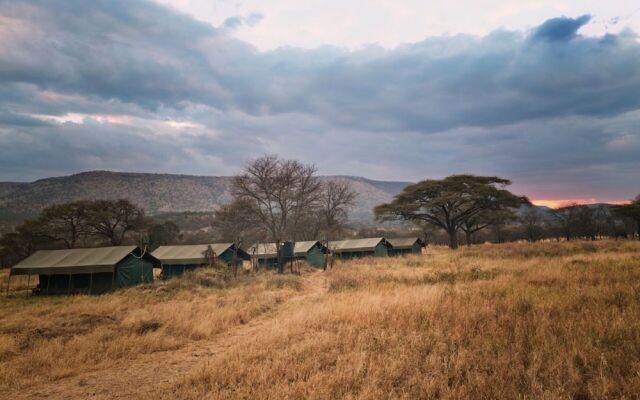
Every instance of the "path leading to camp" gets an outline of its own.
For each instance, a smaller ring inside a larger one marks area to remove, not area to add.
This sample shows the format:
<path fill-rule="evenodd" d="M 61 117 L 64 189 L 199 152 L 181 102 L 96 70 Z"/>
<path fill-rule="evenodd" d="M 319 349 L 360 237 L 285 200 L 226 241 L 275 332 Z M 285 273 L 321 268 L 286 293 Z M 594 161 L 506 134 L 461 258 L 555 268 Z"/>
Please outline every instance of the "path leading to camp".
<path fill-rule="evenodd" d="M 9 399 L 121 399 L 152 398 L 157 392 L 158 396 L 172 386 L 177 380 L 215 358 L 224 356 L 256 339 L 265 328 L 302 303 L 323 296 L 327 289 L 325 276 L 321 273 L 315 273 L 307 277 L 304 292 L 288 299 L 275 309 L 245 324 L 224 333 L 209 341 L 193 341 L 176 350 L 158 352 L 141 355 L 135 359 L 107 365 L 102 368 L 71 377 L 3 394 Z"/>

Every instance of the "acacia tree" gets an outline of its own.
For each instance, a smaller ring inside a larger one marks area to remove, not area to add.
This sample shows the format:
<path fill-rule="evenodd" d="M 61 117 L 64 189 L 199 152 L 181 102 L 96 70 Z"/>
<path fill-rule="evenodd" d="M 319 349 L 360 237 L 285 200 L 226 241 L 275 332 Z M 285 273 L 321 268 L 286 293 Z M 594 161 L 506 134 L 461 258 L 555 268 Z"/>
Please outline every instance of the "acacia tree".
<path fill-rule="evenodd" d="M 81 237 L 91 234 L 90 229 L 87 223 L 87 211 L 92 203 L 82 200 L 64 204 L 55 205 L 45 208 L 40 214 L 36 221 L 39 226 L 39 231 L 42 237 L 54 242 L 62 242 L 66 248 L 74 248 Z"/>
<path fill-rule="evenodd" d="M 145 224 L 145 215 L 144 210 L 136 206 L 126 199 L 114 200 L 99 200 L 91 202 L 88 207 L 86 213 L 86 222 L 93 235 L 101 236 L 105 238 L 114 246 L 118 246 L 123 243 L 126 234 L 132 231 L 138 231 L 144 228 Z"/>
<path fill-rule="evenodd" d="M 502 229 L 508 222 L 516 220 L 517 218 L 516 214 L 511 209 L 505 209 L 501 210 L 487 210 L 478 214 L 475 216 L 468 219 L 461 225 L 460 229 L 464 232 L 467 246 L 470 246 L 473 242 L 473 235 L 478 232 L 485 229 L 485 228 L 492 227 L 495 235 L 495 239 L 498 243 L 503 241 Z"/>
<path fill-rule="evenodd" d="M 523 204 L 530 204 L 526 197 L 516 196 L 504 188 L 512 182 L 504 178 L 467 175 L 454 175 L 440 180 L 425 180 L 408 186 L 390 203 L 379 205 L 374 210 L 377 220 L 390 220 L 397 219 L 411 221 L 421 220 L 434 225 L 447 232 L 449 239 L 449 247 L 455 250 L 458 246 L 457 233 L 468 220 L 476 217 L 480 214 L 489 211 L 497 211 L 518 207 Z"/>
<path fill-rule="evenodd" d="M 234 177 L 231 190 L 234 200 L 246 202 L 248 212 L 256 222 L 260 226 L 268 232 L 272 241 L 276 243 L 276 248 L 278 255 L 278 273 L 284 272 L 284 265 L 282 261 L 281 242 L 286 237 L 293 234 L 303 220 L 304 215 L 312 211 L 319 198 L 321 187 L 320 182 L 315 175 L 317 169 L 312 165 L 305 165 L 293 160 L 282 160 L 275 156 L 264 156 L 250 163 L 242 174 Z"/>

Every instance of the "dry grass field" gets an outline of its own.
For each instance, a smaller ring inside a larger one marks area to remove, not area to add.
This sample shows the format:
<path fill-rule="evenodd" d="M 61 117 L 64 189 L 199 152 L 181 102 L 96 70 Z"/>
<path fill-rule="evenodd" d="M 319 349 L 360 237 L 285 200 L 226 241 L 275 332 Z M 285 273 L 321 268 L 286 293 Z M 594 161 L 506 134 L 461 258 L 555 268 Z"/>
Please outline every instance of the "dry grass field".
<path fill-rule="evenodd" d="M 353 399 L 412 398 L 561 398 L 574 399 L 637 398 L 640 391 L 640 242 L 591 242 L 481 245 L 454 252 L 443 248 L 430 248 L 421 256 L 385 259 L 368 259 L 339 263 L 328 273 L 306 270 L 300 276 L 259 273 L 234 278 L 208 271 L 101 296 L 29 297 L 22 290 L 0 299 L 0 391 L 8 398 L 119 398 L 164 399 L 240 398 L 267 399 L 284 398 Z"/>

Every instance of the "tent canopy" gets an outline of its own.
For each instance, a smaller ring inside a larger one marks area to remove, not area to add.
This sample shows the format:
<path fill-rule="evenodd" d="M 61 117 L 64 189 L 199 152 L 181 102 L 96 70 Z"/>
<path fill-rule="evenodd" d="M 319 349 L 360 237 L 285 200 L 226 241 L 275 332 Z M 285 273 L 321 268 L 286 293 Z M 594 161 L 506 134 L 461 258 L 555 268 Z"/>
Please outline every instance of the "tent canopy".
<path fill-rule="evenodd" d="M 388 239 L 389 243 L 391 244 L 394 249 L 409 249 L 413 247 L 416 243 L 423 247 L 424 247 L 424 242 L 420 238 L 416 237 L 412 237 L 408 238 L 394 238 Z"/>
<path fill-rule="evenodd" d="M 116 246 L 114 247 L 90 248 L 55 250 L 40 250 L 11 268 L 11 275 L 19 275 L 42 274 L 48 275 L 57 274 L 83 274 L 107 272 L 113 272 L 116 265 L 132 254 L 139 258 L 142 254 L 145 260 L 155 264 L 159 264 L 158 260 L 153 257 L 136 246 Z"/>
<path fill-rule="evenodd" d="M 213 244 L 185 245 L 165 246 L 160 246 L 151 254 L 164 264 L 189 265 L 199 265 L 207 263 L 205 254 L 209 245 L 217 257 L 221 257 L 228 250 L 233 251 L 236 246 L 232 243 L 215 243 Z M 238 247 L 238 258 L 248 260 L 250 256 L 243 250 Z"/>
<path fill-rule="evenodd" d="M 348 240 L 336 241 L 329 242 L 329 249 L 333 252 L 349 252 L 370 251 L 374 251 L 377 246 L 382 242 L 388 246 L 388 242 L 384 238 L 380 237 L 378 238 L 352 239 Z"/>
<path fill-rule="evenodd" d="M 250 248 L 249 252 L 252 256 L 262 258 L 268 258 L 277 257 L 277 249 L 275 243 L 260 243 L 255 245 Z M 305 256 L 313 247 L 317 245 L 324 250 L 325 248 L 320 242 L 316 240 L 317 241 L 307 241 L 295 242 L 294 249 L 294 256 Z"/>

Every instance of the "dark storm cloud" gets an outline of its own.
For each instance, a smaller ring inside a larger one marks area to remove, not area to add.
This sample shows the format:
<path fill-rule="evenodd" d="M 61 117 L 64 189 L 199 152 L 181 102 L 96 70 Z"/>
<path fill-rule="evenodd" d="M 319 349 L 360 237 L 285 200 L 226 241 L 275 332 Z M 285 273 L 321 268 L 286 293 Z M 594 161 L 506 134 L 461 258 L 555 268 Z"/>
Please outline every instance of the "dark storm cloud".
<path fill-rule="evenodd" d="M 270 151 L 315 162 L 326 172 L 370 175 L 383 178 L 413 179 L 456 172 L 489 172 L 534 181 L 532 174 L 564 176 L 562 172 L 591 168 L 622 170 L 638 165 L 640 157 L 626 150 L 636 148 L 639 134 L 635 110 L 640 109 L 640 43 L 633 32 L 586 38 L 578 33 L 591 17 L 551 19 L 528 33 L 497 31 L 483 37 L 463 35 L 435 37 L 389 50 L 370 45 L 355 52 L 329 46 L 310 50 L 285 47 L 264 53 L 230 36 L 236 27 L 258 23 L 262 15 L 230 18 L 219 29 L 158 5 L 142 1 L 0 1 L 0 142 L 4 157 L 3 176 L 17 177 L 94 168 L 157 169 L 158 162 L 136 155 L 143 146 L 153 159 L 162 159 L 164 168 L 175 172 L 228 173 L 242 166 L 247 159 Z M 70 158 L 80 147 L 85 157 Z"/>

